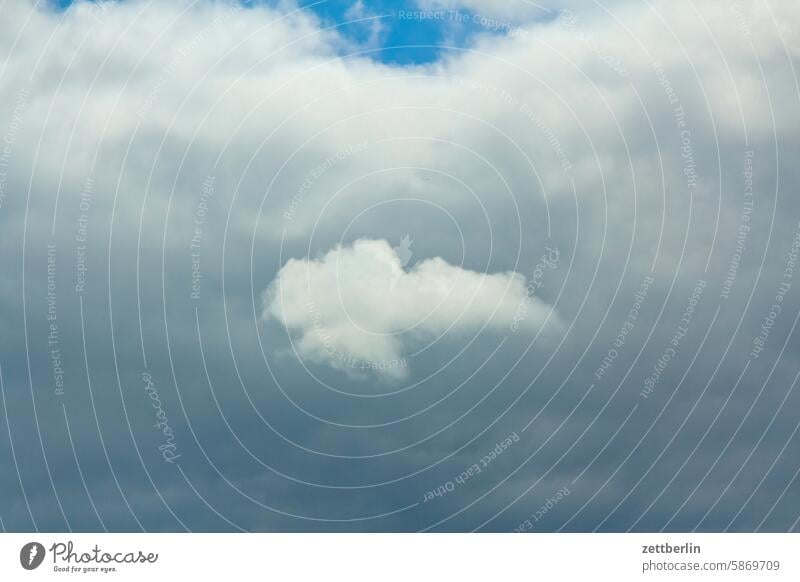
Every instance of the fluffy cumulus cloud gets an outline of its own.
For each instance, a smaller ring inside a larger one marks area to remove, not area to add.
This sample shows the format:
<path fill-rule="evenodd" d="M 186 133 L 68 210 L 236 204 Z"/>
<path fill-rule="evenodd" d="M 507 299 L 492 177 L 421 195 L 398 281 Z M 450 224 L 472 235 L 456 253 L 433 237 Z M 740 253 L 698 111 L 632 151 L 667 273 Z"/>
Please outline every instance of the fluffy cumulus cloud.
<path fill-rule="evenodd" d="M 453 334 L 474 334 L 486 329 L 493 331 L 523 328 L 528 331 L 537 331 L 549 321 L 553 331 L 560 326 L 551 308 L 535 297 L 535 287 L 529 286 L 524 276 L 516 272 L 488 274 L 473 271 L 449 264 L 440 257 L 425 259 L 406 269 L 411 253 L 408 238 L 394 249 L 387 241 L 361 239 L 348 246 L 338 246 L 319 259 L 290 259 L 264 294 L 264 318 L 274 318 L 295 335 L 295 344 L 300 356 L 347 370 L 373 370 L 390 377 L 404 376 L 407 371 L 404 358 L 408 347 Z M 548 259 L 558 261 L 557 253 Z"/>
<path fill-rule="evenodd" d="M 536 20 L 553 20 L 561 11 L 575 8 L 585 11 L 603 11 L 614 10 L 629 0 L 613 0 L 602 2 L 579 0 L 507 0 L 503 1 L 493 0 L 416 0 L 418 6 L 427 11 L 445 11 L 451 14 L 442 17 L 446 20 L 461 19 L 499 32 L 512 32 L 513 26 Z"/>

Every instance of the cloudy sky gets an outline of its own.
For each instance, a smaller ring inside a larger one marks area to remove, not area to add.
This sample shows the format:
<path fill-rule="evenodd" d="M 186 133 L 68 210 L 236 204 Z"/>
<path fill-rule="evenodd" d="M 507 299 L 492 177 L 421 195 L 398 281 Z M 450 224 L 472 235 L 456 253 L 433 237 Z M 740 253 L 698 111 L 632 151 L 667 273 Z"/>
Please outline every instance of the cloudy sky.
<path fill-rule="evenodd" d="M 574 0 L 180 1 L 57 2 L 5 0 L 0 12 L 0 527 L 17 531 L 800 531 L 800 338 L 800 83 L 800 5 L 794 0 Z"/>

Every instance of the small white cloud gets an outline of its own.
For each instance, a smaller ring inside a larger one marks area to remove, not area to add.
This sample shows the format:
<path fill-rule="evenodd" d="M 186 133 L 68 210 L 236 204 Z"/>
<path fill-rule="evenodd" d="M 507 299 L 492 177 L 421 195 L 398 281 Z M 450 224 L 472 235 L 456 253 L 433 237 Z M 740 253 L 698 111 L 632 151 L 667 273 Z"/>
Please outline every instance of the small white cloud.
<path fill-rule="evenodd" d="M 473 23 L 480 23 L 481 18 L 504 19 L 506 24 L 531 20 L 548 16 L 563 3 L 550 0 L 516 0 L 500 2 L 496 0 L 417 0 L 417 5 L 424 10 L 466 11 L 478 17 Z M 496 24 L 504 24 L 501 20 Z"/>
<path fill-rule="evenodd" d="M 407 375 L 408 363 L 403 359 L 410 344 L 423 342 L 441 335 L 478 333 L 483 328 L 501 332 L 519 328 L 534 331 L 539 329 L 549 317 L 554 329 L 560 327 L 551 307 L 529 295 L 525 277 L 515 272 L 491 274 L 480 273 L 449 264 L 439 257 L 422 260 L 408 270 L 404 270 L 404 259 L 399 254 L 387 241 L 361 239 L 349 247 L 338 246 L 317 260 L 290 259 L 263 294 L 263 318 L 278 320 L 291 334 L 300 357 L 345 370 L 373 369 L 385 376 L 399 378 Z"/>

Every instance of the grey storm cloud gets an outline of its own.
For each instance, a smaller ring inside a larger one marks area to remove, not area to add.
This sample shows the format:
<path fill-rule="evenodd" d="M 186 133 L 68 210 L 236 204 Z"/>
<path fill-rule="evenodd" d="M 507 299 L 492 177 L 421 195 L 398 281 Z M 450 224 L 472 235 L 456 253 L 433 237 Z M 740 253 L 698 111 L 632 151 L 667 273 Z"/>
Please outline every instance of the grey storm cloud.
<path fill-rule="evenodd" d="M 328 252 L 319 260 L 290 260 L 279 272 L 275 280 L 264 293 L 264 317 L 277 319 L 287 330 L 298 330 L 297 348 L 300 354 L 340 369 L 375 371 L 388 377 L 405 376 L 407 365 L 405 360 L 407 335 L 415 336 L 417 341 L 437 341 L 446 335 L 476 333 L 487 327 L 491 330 L 528 329 L 534 331 L 542 327 L 551 319 L 555 328 L 559 326 L 558 317 L 534 295 L 536 288 L 519 273 L 482 274 L 451 265 L 437 257 L 423 260 L 406 270 L 412 254 L 409 242 L 394 249 L 386 240 L 358 239 L 349 247 L 338 247 Z M 552 253 L 551 259 L 556 261 L 559 253 Z"/>

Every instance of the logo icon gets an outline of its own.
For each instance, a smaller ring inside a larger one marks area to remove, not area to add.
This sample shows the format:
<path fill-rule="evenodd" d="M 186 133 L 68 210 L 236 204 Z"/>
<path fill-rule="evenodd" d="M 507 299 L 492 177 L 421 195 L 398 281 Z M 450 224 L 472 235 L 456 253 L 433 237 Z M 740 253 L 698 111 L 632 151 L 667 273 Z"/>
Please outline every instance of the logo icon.
<path fill-rule="evenodd" d="M 27 570 L 33 570 L 40 566 L 45 557 L 45 549 L 43 545 L 37 542 L 29 542 L 23 546 L 20 552 L 20 562 L 23 568 Z"/>

